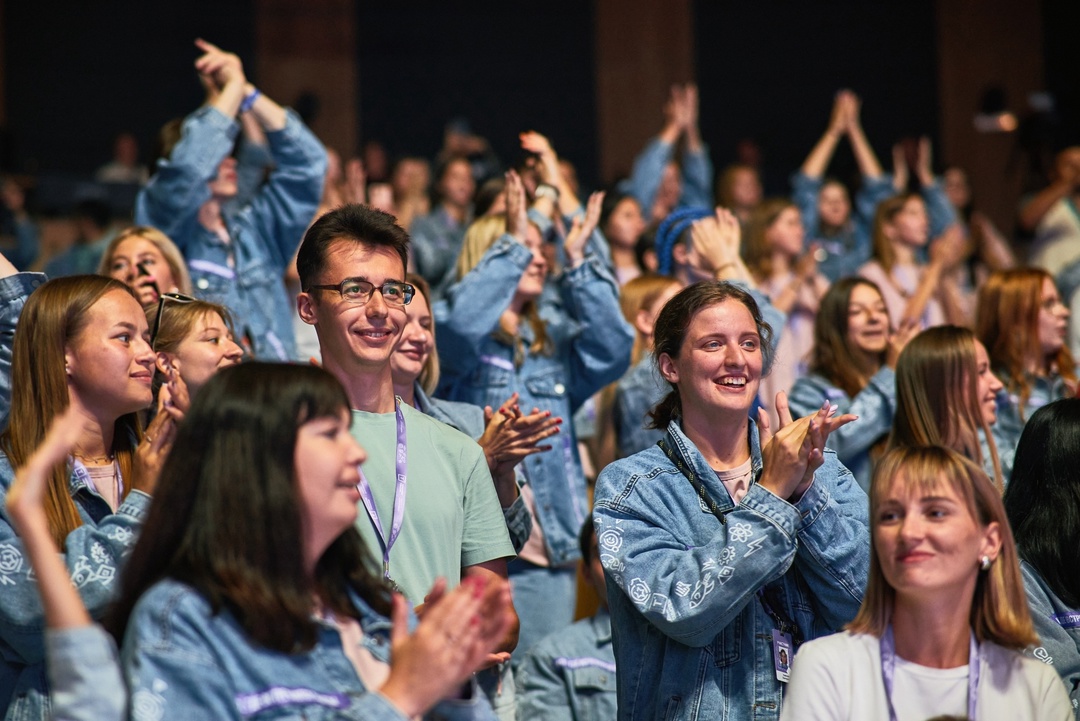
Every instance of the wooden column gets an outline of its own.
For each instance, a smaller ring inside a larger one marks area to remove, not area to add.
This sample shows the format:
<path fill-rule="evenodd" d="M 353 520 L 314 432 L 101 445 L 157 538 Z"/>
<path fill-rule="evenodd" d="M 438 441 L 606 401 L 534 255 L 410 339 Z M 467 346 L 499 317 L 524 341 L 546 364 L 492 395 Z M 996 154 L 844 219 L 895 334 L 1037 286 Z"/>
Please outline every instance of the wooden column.
<path fill-rule="evenodd" d="M 672 84 L 694 79 L 692 15 L 691 0 L 595 0 L 596 83 L 600 176 L 606 183 L 630 170 L 633 159 L 650 137 L 658 132 L 663 123 L 662 108 Z"/>
<path fill-rule="evenodd" d="M 1041 4 L 1036 0 L 939 0 L 937 4 L 939 88 L 941 148 L 936 149 L 935 165 L 940 168 L 945 164 L 957 165 L 968 171 L 976 206 L 988 215 L 1008 237 L 1013 233 L 1022 180 L 1019 167 L 1009 171 L 1008 164 L 1016 141 L 1015 134 L 988 134 L 976 132 L 973 123 L 984 89 L 994 85 L 1004 88 L 1010 111 L 1023 115 L 1029 92 L 1044 89 Z"/>
<path fill-rule="evenodd" d="M 283 104 L 292 104 L 303 92 L 312 92 L 319 100 L 319 111 L 311 129 L 325 144 L 339 151 L 344 158 L 357 153 L 358 124 L 357 101 L 359 90 L 358 56 L 356 50 L 356 9 L 353 0 L 310 0 L 300 3 L 289 0 L 255 0 L 257 81 L 267 94 Z"/>

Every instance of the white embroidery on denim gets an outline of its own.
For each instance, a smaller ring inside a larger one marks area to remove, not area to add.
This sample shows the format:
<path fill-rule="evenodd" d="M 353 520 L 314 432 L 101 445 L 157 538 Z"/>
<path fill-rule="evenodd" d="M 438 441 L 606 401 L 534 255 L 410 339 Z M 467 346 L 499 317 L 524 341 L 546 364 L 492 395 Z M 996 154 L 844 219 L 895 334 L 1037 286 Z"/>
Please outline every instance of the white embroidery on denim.
<path fill-rule="evenodd" d="M 134 533 L 130 528 L 122 527 L 113 527 L 108 536 L 108 539 L 122 543 L 128 543 L 133 539 Z"/>
<path fill-rule="evenodd" d="M 623 541 L 621 529 L 616 528 L 606 528 L 598 535 L 598 543 L 601 548 L 616 553 L 621 549 Z"/>
<path fill-rule="evenodd" d="M 738 542 L 745 542 L 753 536 L 753 530 L 749 523 L 736 523 L 730 531 L 729 535 L 732 540 Z"/>
<path fill-rule="evenodd" d="M 674 620 L 675 616 L 674 612 L 674 608 L 667 596 L 658 593 L 654 593 L 652 599 L 651 605 L 653 609 L 659 608 L 662 615 L 668 620 Z"/>
<path fill-rule="evenodd" d="M 730 563 L 736 557 L 736 550 L 732 547 L 728 546 L 721 551 L 718 557 L 720 563 Z"/>
<path fill-rule="evenodd" d="M 135 691 L 131 698 L 131 716 L 138 721 L 159 721 L 164 717 L 165 699 L 156 691 L 163 690 L 168 686 L 160 679 L 156 679 L 153 685 L 154 691 L 142 689 Z"/>
<path fill-rule="evenodd" d="M 640 578 L 635 578 L 630 581 L 628 591 L 628 595 L 631 600 L 638 605 L 644 607 L 647 605 L 652 593 L 650 588 L 646 582 Z"/>
<path fill-rule="evenodd" d="M 703 602 L 705 598 L 715 587 L 715 583 L 711 576 L 707 574 L 699 581 L 695 583 L 694 590 L 690 598 L 688 606 L 692 609 L 696 608 Z"/>
<path fill-rule="evenodd" d="M 680 581 L 676 583 L 675 589 L 676 595 L 681 598 L 685 598 L 690 592 L 692 588 L 689 584 Z"/>
<path fill-rule="evenodd" d="M 702 572 L 704 573 L 714 569 L 718 568 L 718 563 L 715 559 L 706 559 L 701 568 Z"/>
<path fill-rule="evenodd" d="M 1039 646 L 1034 649 L 1032 653 L 1036 659 L 1048 665 L 1053 665 L 1054 663 L 1053 658 L 1045 648 L 1046 647 Z"/>
<path fill-rule="evenodd" d="M 91 557 L 97 564 L 107 564 L 111 559 L 106 549 L 98 542 L 94 542 L 91 548 Z"/>
<path fill-rule="evenodd" d="M 754 540 L 748 543 L 746 552 L 743 556 L 744 558 L 754 554 L 754 553 L 758 551 L 765 542 L 766 538 L 762 537 Z"/>
<path fill-rule="evenodd" d="M 17 548 L 9 543 L 0 544 L 0 584 L 12 585 L 16 585 L 15 581 L 8 576 L 19 573 L 23 566 L 23 559 L 22 552 Z"/>
<path fill-rule="evenodd" d="M 735 570 L 733 566 L 724 566 L 717 572 L 716 580 L 719 585 L 724 585 L 729 581 L 734 574 Z"/>
<path fill-rule="evenodd" d="M 92 582 L 98 582 L 105 586 L 110 585 L 115 575 L 115 568 L 109 564 L 100 564 L 94 567 L 86 556 L 79 556 L 71 573 L 72 581 L 76 588 L 82 588 Z"/>

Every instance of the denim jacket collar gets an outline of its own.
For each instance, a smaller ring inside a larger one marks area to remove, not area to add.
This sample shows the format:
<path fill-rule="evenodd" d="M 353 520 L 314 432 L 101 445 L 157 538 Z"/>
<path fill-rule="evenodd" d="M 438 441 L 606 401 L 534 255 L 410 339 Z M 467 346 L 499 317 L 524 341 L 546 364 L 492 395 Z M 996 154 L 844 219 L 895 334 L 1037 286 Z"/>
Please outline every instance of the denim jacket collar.
<path fill-rule="evenodd" d="M 731 511 L 735 505 L 729 493 L 719 480 L 716 473 L 693 443 L 682 430 L 679 419 L 672 419 L 667 428 L 666 442 L 672 445 L 691 466 L 693 471 L 710 493 L 719 510 L 725 514 Z M 751 459 L 752 483 L 756 483 L 762 472 L 762 462 L 759 431 L 755 422 L 751 418 L 748 422 L 748 440 Z"/>

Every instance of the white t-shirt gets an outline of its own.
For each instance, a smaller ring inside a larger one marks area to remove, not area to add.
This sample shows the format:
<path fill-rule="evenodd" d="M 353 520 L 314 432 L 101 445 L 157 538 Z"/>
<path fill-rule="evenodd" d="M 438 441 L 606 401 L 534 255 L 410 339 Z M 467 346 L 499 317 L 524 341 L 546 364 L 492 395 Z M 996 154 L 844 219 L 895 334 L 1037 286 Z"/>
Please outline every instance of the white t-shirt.
<path fill-rule="evenodd" d="M 868 635 L 843 632 L 805 643 L 795 655 L 791 679 L 784 698 L 780 721 L 889 721 L 889 712 L 881 672 L 879 638 Z M 1074 721 L 1073 712 L 1063 683 L 1053 668 L 987 641 L 980 648 L 981 668 L 977 699 L 977 721 Z M 931 669 L 907 662 L 898 657 L 894 682 L 893 703 L 899 721 L 922 721 L 942 714 L 967 715 L 968 666 L 952 669 Z"/>

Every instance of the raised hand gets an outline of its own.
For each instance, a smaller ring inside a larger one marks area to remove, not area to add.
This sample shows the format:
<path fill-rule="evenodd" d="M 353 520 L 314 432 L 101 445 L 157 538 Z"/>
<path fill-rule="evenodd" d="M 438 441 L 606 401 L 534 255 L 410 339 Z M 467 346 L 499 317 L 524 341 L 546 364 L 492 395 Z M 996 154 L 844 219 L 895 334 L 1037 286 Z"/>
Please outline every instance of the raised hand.
<path fill-rule="evenodd" d="M 183 418 L 183 412 L 172 403 L 172 396 L 167 386 L 163 386 L 159 392 L 158 411 L 146 430 L 143 438 L 136 448 L 134 456 L 132 488 L 149 494 L 153 494 L 163 466 L 174 441 L 179 417 Z"/>
<path fill-rule="evenodd" d="M 932 146 L 928 137 L 924 136 L 919 139 L 917 154 L 916 173 L 920 183 L 924 187 L 930 187 L 934 182 L 934 176 L 932 170 Z"/>
<path fill-rule="evenodd" d="M 408 717 L 419 717 L 441 700 L 455 695 L 471 674 L 489 662 L 490 654 L 498 647 L 512 626 L 513 615 L 508 582 L 500 578 L 485 576 L 467 576 L 457 588 L 426 604 L 424 614 L 413 634 L 408 633 L 407 604 L 399 594 L 393 596 L 390 675 L 379 691 Z"/>
<path fill-rule="evenodd" d="M 949 271 L 961 263 L 967 254 L 967 244 L 963 233 L 958 224 L 953 223 L 942 234 L 932 241 L 929 251 L 931 263 L 939 264 L 944 271 Z"/>
<path fill-rule="evenodd" d="M 558 157 L 549 140 L 544 135 L 532 130 L 519 133 L 520 146 L 528 152 L 535 153 L 540 156 L 540 164 L 538 168 L 543 182 L 557 187 L 561 178 Z"/>
<path fill-rule="evenodd" d="M 524 186 L 520 177 L 513 169 L 505 173 L 506 215 L 506 232 L 523 244 L 526 242 L 526 234 L 528 223 Z"/>
<path fill-rule="evenodd" d="M 30 516 L 38 517 L 48 527 L 43 507 L 44 494 L 50 473 L 55 466 L 66 462 L 82 431 L 82 420 L 75 408 L 69 405 L 65 412 L 54 418 L 42 443 L 16 473 L 16 477 L 6 496 L 6 505 L 18 532 L 23 533 L 22 525 L 30 520 Z"/>
<path fill-rule="evenodd" d="M 605 192 L 599 191 L 591 194 L 587 204 L 584 219 L 575 218 L 569 231 L 564 241 L 564 250 L 572 267 L 577 265 L 584 260 L 584 250 L 588 239 L 596 228 L 599 221 Z"/>
<path fill-rule="evenodd" d="M 921 324 L 918 320 L 912 319 L 903 319 L 896 330 L 889 335 L 886 351 L 886 364 L 891 368 L 895 369 L 900 354 L 907 343 L 919 333 L 921 329 Z"/>
<path fill-rule="evenodd" d="M 366 185 L 366 173 L 361 158 L 351 158 L 346 164 L 344 190 L 345 202 L 352 204 L 367 204 Z"/>
<path fill-rule="evenodd" d="M 897 143 L 892 147 L 893 165 L 893 187 L 898 192 L 903 192 L 908 185 L 909 171 L 903 144 Z"/>
<path fill-rule="evenodd" d="M 478 442 L 483 449 L 493 476 L 509 471 L 527 456 L 551 450 L 551 444 L 540 445 L 542 441 L 559 433 L 563 420 L 559 417 L 552 417 L 550 411 L 542 412 L 534 408 L 531 414 L 523 414 L 517 403 L 517 394 L 513 394 L 496 412 L 489 407 L 485 408 L 486 429 Z"/>
<path fill-rule="evenodd" d="M 771 431 L 767 413 L 763 408 L 759 412 L 759 426 L 762 454 L 763 471 L 759 484 L 778 497 L 786 500 L 799 498 L 812 483 L 814 471 L 823 463 L 825 446 L 830 432 L 858 418 L 851 414 L 833 417 L 836 408 L 827 402 L 816 412 L 793 421 L 785 393 L 777 393 L 775 402 L 780 427 L 774 435 Z"/>
<path fill-rule="evenodd" d="M 202 39 L 196 39 L 195 44 L 203 53 L 195 62 L 195 67 L 198 73 L 213 83 L 219 91 L 226 85 L 232 83 L 238 83 L 242 87 L 246 82 L 246 78 L 240 58 L 235 54 L 224 51 L 216 46 Z"/>

